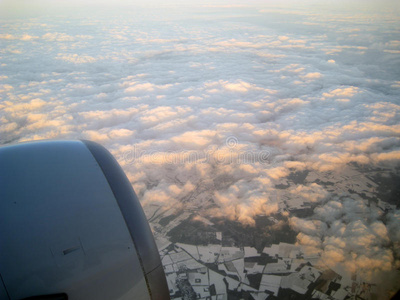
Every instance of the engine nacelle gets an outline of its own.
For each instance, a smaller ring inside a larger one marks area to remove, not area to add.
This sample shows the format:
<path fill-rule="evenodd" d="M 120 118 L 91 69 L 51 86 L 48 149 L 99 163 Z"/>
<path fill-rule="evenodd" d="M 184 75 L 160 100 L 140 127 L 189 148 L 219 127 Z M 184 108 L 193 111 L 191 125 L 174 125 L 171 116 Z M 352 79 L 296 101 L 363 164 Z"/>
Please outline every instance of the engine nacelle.
<path fill-rule="evenodd" d="M 0 147 L 0 299 L 22 299 L 32 297 L 51 299 L 170 299 L 164 272 L 151 230 L 141 206 L 129 181 L 114 157 L 104 147 L 89 141 L 41 141 Z"/>

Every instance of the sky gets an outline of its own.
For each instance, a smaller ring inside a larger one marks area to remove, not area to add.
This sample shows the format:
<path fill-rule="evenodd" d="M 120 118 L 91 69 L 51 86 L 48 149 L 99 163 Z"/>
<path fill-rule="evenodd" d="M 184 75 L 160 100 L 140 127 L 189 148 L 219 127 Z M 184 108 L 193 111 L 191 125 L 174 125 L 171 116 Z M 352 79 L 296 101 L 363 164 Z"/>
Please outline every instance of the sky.
<path fill-rule="evenodd" d="M 0 1 L 0 144 L 46 139 L 89 139 L 104 145 L 118 159 L 144 206 L 160 205 L 166 209 L 174 207 L 185 208 L 184 200 L 200 186 L 207 190 L 218 207 L 209 208 L 201 197 L 192 200 L 204 216 L 224 217 L 253 227 L 257 215 L 279 212 L 279 202 L 274 195 L 275 185 L 294 171 L 311 170 L 322 174 L 341 172 L 351 163 L 389 169 L 397 173 L 400 159 L 400 12 L 398 1 L 204 1 L 198 3 L 187 1 L 87 1 L 83 3 L 67 1 L 21 1 Z M 399 242 L 400 210 L 390 212 L 383 223 L 380 212 L 348 194 L 333 195 L 317 183 L 292 186 L 290 192 L 318 205 L 311 217 L 304 219 L 288 216 L 290 224 L 298 233 L 297 242 L 321 250 L 324 263 L 331 267 L 339 264 L 350 272 L 357 270 L 368 280 L 391 277 L 400 264 Z M 398 290 L 398 281 L 391 279 L 387 289 Z"/>

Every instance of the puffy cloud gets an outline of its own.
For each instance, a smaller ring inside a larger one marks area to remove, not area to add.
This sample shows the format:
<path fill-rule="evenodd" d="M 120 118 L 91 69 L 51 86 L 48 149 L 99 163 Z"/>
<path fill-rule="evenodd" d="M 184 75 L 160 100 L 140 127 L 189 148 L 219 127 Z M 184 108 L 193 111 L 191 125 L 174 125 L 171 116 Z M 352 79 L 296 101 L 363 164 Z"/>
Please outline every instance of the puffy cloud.
<path fill-rule="evenodd" d="M 24 34 L 21 38 L 22 41 L 29 41 L 34 40 L 40 38 L 37 36 L 33 36 L 26 34 Z"/>
<path fill-rule="evenodd" d="M 400 243 L 400 231 L 398 230 L 400 227 L 400 211 L 398 210 L 395 211 L 390 213 L 387 216 L 388 221 L 387 222 L 387 228 L 390 238 L 391 241 L 398 243 Z"/>
<path fill-rule="evenodd" d="M 86 55 L 70 54 L 60 53 L 57 55 L 57 59 L 77 64 L 92 63 L 96 61 L 97 61 L 97 59 L 93 57 L 88 55 Z"/>
<path fill-rule="evenodd" d="M 373 155 L 373 157 L 376 161 L 380 162 L 384 161 L 383 162 L 389 161 L 390 162 L 398 162 L 400 159 L 400 150 L 395 150 L 397 151 L 393 151 L 385 153 L 381 153 Z"/>
<path fill-rule="evenodd" d="M 27 102 L 17 103 L 13 103 L 9 101 L 5 101 L 3 102 L 5 107 L 3 108 L 5 112 L 13 114 L 14 113 L 27 112 L 37 110 L 41 108 L 46 105 L 46 102 L 41 99 L 37 98 Z"/>
<path fill-rule="evenodd" d="M 358 89 L 357 87 L 348 87 L 346 88 L 338 88 L 331 91 L 327 93 L 323 93 L 323 96 L 328 98 L 337 97 L 351 97 L 355 95 L 357 93 Z"/>
<path fill-rule="evenodd" d="M 7 84 L 3 84 L 1 85 L 0 86 L 0 92 L 2 93 L 10 91 L 14 89 L 15 88 L 11 85 Z M 8 78 L 8 77 L 9 76 L 5 77 Z"/>
<path fill-rule="evenodd" d="M 301 245 L 303 245 L 311 247 L 316 247 L 314 248 L 320 247 L 321 243 L 321 239 L 318 237 L 314 236 L 310 236 L 305 234 L 301 232 L 297 236 L 297 242 Z"/>
<path fill-rule="evenodd" d="M 323 206 L 318 207 L 314 210 L 316 217 L 317 217 L 326 222 L 332 222 L 338 219 L 340 219 L 343 213 L 343 205 L 341 202 L 337 201 L 329 201 Z"/>
<path fill-rule="evenodd" d="M 207 146 L 211 144 L 213 138 L 216 134 L 216 132 L 211 130 L 204 130 L 200 131 L 190 131 L 186 132 L 181 135 L 173 137 L 171 140 L 184 148 L 192 149 L 193 148 L 199 148 L 203 149 Z"/>
<path fill-rule="evenodd" d="M 317 202 L 322 200 L 326 197 L 327 197 L 328 193 L 323 187 L 315 183 L 312 183 L 312 184 L 308 186 L 302 185 L 298 185 L 297 187 L 290 190 L 290 193 L 294 195 L 302 197 L 304 199 L 309 202 Z"/>
<path fill-rule="evenodd" d="M 148 110 L 144 111 L 142 115 L 140 117 L 140 121 L 146 125 L 153 124 L 158 124 L 167 121 L 172 120 L 186 114 L 190 113 L 192 109 L 188 107 L 177 107 L 173 108 L 166 106 L 160 106 L 153 109 Z"/>
<path fill-rule="evenodd" d="M 290 173 L 290 172 L 287 168 L 281 167 L 274 167 L 276 168 L 269 169 L 267 174 L 270 178 L 275 179 L 277 179 L 288 176 Z"/>
<path fill-rule="evenodd" d="M 42 39 L 50 41 L 57 41 L 61 42 L 68 41 L 73 41 L 74 39 L 73 37 L 64 33 L 61 33 L 55 32 L 53 33 L 47 33 L 42 36 Z"/>
<path fill-rule="evenodd" d="M 290 219 L 290 223 L 293 228 L 300 232 L 297 237 L 298 243 L 315 247 L 321 250 L 321 262 L 334 269 L 341 265 L 350 273 L 355 272 L 365 280 L 377 280 L 385 272 L 391 272 L 395 263 L 394 255 L 396 246 L 390 246 L 390 240 L 396 241 L 396 237 L 389 236 L 394 233 L 390 230 L 396 226 L 391 227 L 391 221 L 397 222 L 393 214 L 389 215 L 390 220 L 385 224 L 379 220 L 381 216 L 376 214 L 373 207 L 368 207 L 366 201 L 346 198 L 342 199 L 338 198 L 329 201 L 322 205 L 315 208 L 313 217 L 308 220 L 301 219 L 294 217 Z"/>
<path fill-rule="evenodd" d="M 254 189 L 248 190 L 248 183 L 240 179 L 238 182 L 232 185 L 225 191 L 216 191 L 214 194 L 215 198 L 215 202 L 222 210 L 211 209 L 210 212 L 219 217 L 223 217 L 238 221 L 250 225 L 255 225 L 254 217 L 258 215 L 269 215 L 277 212 L 279 208 L 275 198 L 267 193 L 267 191 L 260 191 L 260 182 L 256 181 L 252 181 L 250 184 Z"/>
<path fill-rule="evenodd" d="M 0 39 L 10 40 L 17 39 L 16 37 L 11 34 L 3 33 L 1 34 L 0 35 Z"/>
<path fill-rule="evenodd" d="M 8 122 L 5 124 L 0 125 L 0 131 L 4 132 L 5 133 L 9 133 L 14 131 L 18 128 L 18 124 L 15 122 Z"/>
<path fill-rule="evenodd" d="M 327 226 L 324 222 L 317 220 L 309 220 L 301 219 L 297 217 L 292 217 L 290 220 L 290 224 L 294 229 L 302 232 L 308 235 L 315 236 L 321 236 L 323 232 L 325 232 L 327 228 Z"/>
<path fill-rule="evenodd" d="M 303 79 L 306 80 L 314 80 L 322 78 L 323 75 L 321 73 L 317 72 L 311 72 L 306 74 L 300 77 Z"/>
<path fill-rule="evenodd" d="M 342 249 L 335 247 L 335 245 L 329 245 L 327 246 L 326 246 L 323 253 L 322 254 L 322 258 L 321 258 L 328 267 L 334 268 L 339 263 L 345 261 L 346 258 L 345 253 Z"/>

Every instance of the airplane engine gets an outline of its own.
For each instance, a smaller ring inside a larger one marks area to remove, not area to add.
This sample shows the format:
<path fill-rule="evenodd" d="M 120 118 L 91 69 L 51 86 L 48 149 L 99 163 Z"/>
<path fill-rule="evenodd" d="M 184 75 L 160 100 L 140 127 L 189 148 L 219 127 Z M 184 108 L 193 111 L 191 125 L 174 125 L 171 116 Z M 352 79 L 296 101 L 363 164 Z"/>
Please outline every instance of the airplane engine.
<path fill-rule="evenodd" d="M 138 299 L 169 299 L 169 293 L 162 264 L 152 233 L 139 201 L 127 177 L 113 156 L 104 148 L 98 144 L 88 141 L 41 141 L 0 147 L 0 299 Z"/>

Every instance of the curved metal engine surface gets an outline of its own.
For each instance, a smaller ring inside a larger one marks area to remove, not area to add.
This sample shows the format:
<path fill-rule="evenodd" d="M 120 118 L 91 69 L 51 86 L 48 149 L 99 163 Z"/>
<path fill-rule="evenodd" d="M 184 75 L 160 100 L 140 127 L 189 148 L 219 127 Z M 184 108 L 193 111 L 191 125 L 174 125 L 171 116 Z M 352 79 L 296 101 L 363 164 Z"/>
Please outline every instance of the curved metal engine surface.
<path fill-rule="evenodd" d="M 69 299 L 170 299 L 163 269 L 153 237 L 145 215 L 128 179 L 112 155 L 103 147 L 95 143 L 87 141 L 41 141 L 0 147 L 0 299 L 20 299 L 28 297 L 53 294 L 67 294 Z"/>

